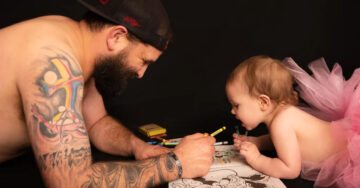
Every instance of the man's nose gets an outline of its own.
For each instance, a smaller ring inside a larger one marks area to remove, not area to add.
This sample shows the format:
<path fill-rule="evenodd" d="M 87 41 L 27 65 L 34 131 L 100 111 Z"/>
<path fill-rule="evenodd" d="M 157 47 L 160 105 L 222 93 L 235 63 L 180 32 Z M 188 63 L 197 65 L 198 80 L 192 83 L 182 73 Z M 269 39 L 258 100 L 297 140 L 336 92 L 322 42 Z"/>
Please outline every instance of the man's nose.
<path fill-rule="evenodd" d="M 143 77 L 147 69 L 148 65 L 144 65 L 140 70 L 138 70 L 137 74 L 137 78 L 140 79 Z"/>

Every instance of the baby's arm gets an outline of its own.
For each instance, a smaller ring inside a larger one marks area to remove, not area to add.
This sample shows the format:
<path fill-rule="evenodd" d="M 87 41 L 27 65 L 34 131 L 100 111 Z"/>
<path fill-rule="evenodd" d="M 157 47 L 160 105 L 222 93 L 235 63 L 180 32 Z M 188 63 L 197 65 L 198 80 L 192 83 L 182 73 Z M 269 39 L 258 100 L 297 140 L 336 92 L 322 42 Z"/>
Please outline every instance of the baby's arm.
<path fill-rule="evenodd" d="M 301 166 L 301 156 L 295 131 L 294 130 L 290 123 L 285 120 L 278 121 L 283 118 L 277 118 L 270 127 L 270 135 L 277 153 L 278 158 L 270 158 L 266 156 L 260 154 L 256 147 L 253 143 L 247 142 L 242 142 L 241 147 L 240 154 L 243 155 L 249 164 L 251 166 L 256 170 L 268 175 L 279 178 L 284 178 L 289 179 L 296 178 L 300 174 Z"/>

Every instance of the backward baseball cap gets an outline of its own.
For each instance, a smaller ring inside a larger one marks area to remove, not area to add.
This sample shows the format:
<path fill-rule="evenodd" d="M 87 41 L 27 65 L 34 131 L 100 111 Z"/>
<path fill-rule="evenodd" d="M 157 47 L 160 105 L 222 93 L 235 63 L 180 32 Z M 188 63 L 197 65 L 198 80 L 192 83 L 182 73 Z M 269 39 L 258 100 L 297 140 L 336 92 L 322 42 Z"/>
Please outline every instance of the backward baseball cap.
<path fill-rule="evenodd" d="M 79 2 L 93 12 L 116 24 L 122 25 L 127 28 L 130 32 L 143 41 L 155 47 L 160 50 L 166 50 L 168 44 L 172 37 L 172 32 L 168 15 L 165 9 L 159 0 L 78 0 Z"/>

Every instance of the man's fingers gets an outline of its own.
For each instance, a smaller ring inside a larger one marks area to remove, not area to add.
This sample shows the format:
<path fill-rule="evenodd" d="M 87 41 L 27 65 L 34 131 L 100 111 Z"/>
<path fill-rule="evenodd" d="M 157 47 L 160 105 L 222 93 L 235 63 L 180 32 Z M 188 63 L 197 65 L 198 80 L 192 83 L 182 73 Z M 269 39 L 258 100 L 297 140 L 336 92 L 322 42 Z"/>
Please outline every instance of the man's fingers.
<path fill-rule="evenodd" d="M 216 141 L 216 139 L 214 137 L 210 136 L 205 138 L 206 139 L 208 139 L 210 143 L 208 144 L 213 145 Z"/>
<path fill-rule="evenodd" d="M 186 136 L 186 138 L 193 139 L 204 137 L 204 134 L 202 133 L 197 133 L 190 135 Z"/>

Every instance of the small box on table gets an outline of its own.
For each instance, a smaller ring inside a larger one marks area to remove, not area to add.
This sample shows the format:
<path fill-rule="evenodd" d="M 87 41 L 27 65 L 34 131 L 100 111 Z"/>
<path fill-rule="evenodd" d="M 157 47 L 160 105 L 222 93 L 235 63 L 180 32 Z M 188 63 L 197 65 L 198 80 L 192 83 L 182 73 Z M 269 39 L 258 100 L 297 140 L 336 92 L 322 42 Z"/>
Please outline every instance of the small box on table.
<path fill-rule="evenodd" d="M 151 137 L 157 135 L 164 134 L 166 133 L 166 129 L 156 124 L 152 123 L 150 124 L 148 124 L 141 126 L 138 128 L 140 132 L 149 137 Z"/>

